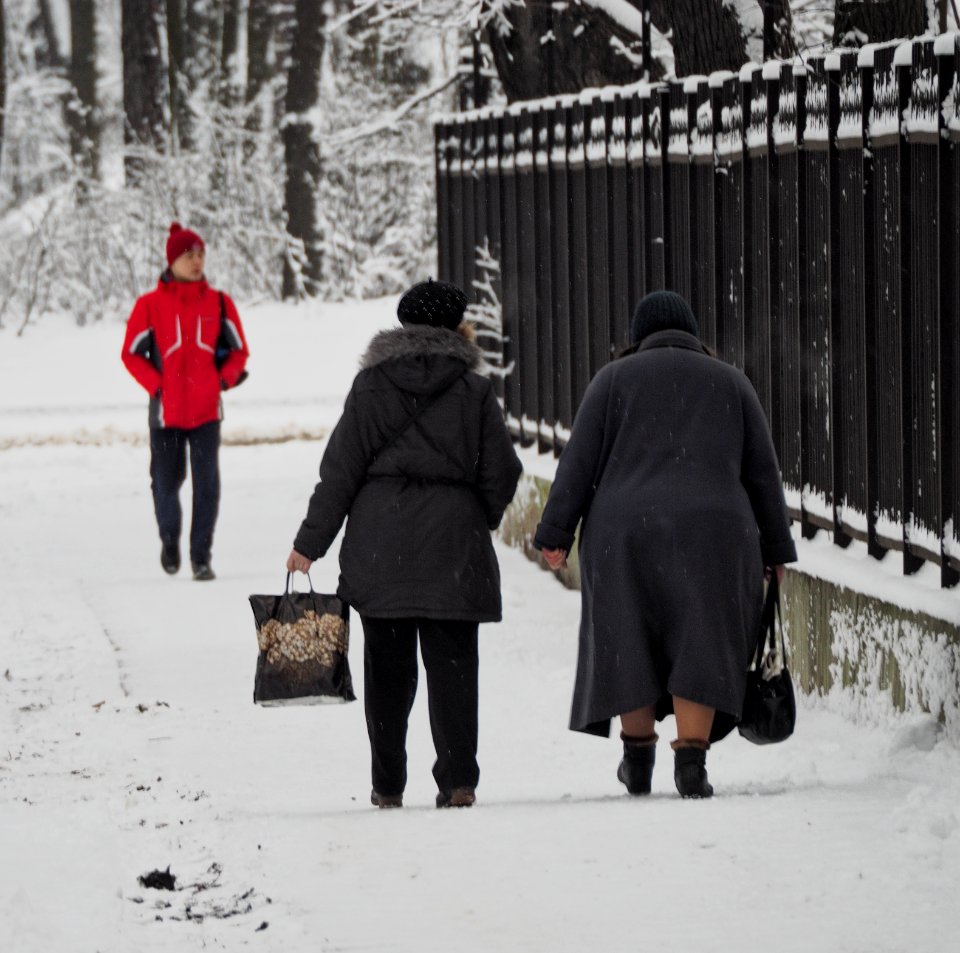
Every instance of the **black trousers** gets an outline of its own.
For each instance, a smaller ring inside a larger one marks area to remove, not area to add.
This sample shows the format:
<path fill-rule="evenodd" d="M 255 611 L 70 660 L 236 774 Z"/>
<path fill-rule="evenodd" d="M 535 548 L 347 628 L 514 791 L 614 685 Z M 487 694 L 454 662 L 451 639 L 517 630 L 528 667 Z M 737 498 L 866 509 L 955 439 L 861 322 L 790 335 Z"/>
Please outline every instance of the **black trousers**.
<path fill-rule="evenodd" d="M 182 514 L 178 493 L 186 478 L 188 446 L 192 483 L 193 499 L 190 538 L 190 556 L 193 563 L 209 563 L 220 498 L 220 482 L 218 458 L 220 439 L 220 421 L 213 421 L 193 429 L 164 428 L 150 428 L 151 460 L 150 470 L 155 511 L 162 543 L 166 545 L 179 544 L 182 525 Z"/>
<path fill-rule="evenodd" d="M 478 739 L 478 626 L 476 622 L 416 618 L 384 619 L 361 616 L 364 633 L 364 704 L 372 758 L 372 787 L 382 795 L 402 794 L 407 780 L 406 737 L 409 717 L 418 685 L 417 634 L 427 678 L 430 723 L 436 754 L 433 774 L 440 791 L 448 792 L 462 786 L 476 787 L 480 773 L 476 758 Z"/>

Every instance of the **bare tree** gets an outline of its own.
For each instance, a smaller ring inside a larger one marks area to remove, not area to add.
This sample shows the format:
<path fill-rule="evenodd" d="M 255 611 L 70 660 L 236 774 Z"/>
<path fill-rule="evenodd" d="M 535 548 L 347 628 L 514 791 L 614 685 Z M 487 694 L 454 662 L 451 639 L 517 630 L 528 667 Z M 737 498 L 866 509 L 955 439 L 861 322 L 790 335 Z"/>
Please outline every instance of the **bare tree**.
<path fill-rule="evenodd" d="M 551 95 L 577 92 L 587 87 L 630 83 L 640 77 L 639 52 L 640 35 L 589 4 L 558 4 L 529 0 L 520 4 L 506 4 L 500 8 L 499 15 L 490 19 L 485 32 L 497 72 L 509 101 L 540 98 Z"/>
<path fill-rule="evenodd" d="M 228 108 L 236 105 L 240 97 L 240 83 L 237 66 L 240 38 L 240 0 L 225 0 L 223 11 L 218 89 L 220 103 Z"/>
<path fill-rule="evenodd" d="M 869 42 L 879 42 L 922 34 L 926 26 L 926 0 L 848 0 L 837 0 L 834 23 L 834 45 L 859 46 Z"/>
<path fill-rule="evenodd" d="M 60 42 L 56 29 L 50 0 L 39 0 L 36 17 L 31 25 L 31 33 L 42 37 L 42 45 L 38 53 L 38 65 L 57 70 L 63 69 L 66 65 Z"/>
<path fill-rule="evenodd" d="M 247 81 L 245 91 L 245 101 L 249 104 L 256 103 L 264 89 L 268 88 L 276 73 L 275 57 L 271 63 L 271 50 L 273 43 L 275 24 L 272 0 L 249 0 L 247 15 Z"/>
<path fill-rule="evenodd" d="M 316 294 L 323 274 L 322 238 L 318 224 L 318 194 L 321 172 L 319 135 L 314 114 L 318 101 L 321 66 L 324 47 L 325 5 L 312 0 L 297 0 L 295 10 L 295 30 L 291 52 L 285 105 L 286 116 L 282 130 L 286 174 L 284 200 L 287 231 L 293 248 L 284 258 L 282 293 L 285 298 Z"/>
<path fill-rule="evenodd" d="M 96 0 L 70 0 L 71 51 L 70 66 L 70 77 L 72 93 L 67 102 L 66 115 L 70 131 L 71 152 L 75 162 L 86 178 L 97 178 L 99 173 L 99 141 L 96 85 L 97 73 L 96 22 Z"/>
<path fill-rule="evenodd" d="M 6 25 L 5 12 L 3 0 L 0 0 L 0 157 L 2 157 L 7 93 L 6 62 Z"/>
<path fill-rule="evenodd" d="M 638 80 L 643 74 L 641 12 L 628 0 L 583 0 L 579 3 L 559 4 L 538 0 L 515 4 L 505 0 L 492 0 L 486 7 L 486 38 L 492 51 L 497 71 L 509 100 L 528 99 L 579 91 L 590 86 L 621 85 Z M 674 53 L 674 73 L 678 76 L 739 68 L 750 59 L 786 57 L 796 52 L 790 0 L 647 0 L 644 6 L 657 30 L 668 37 Z M 658 63 L 646 64 L 653 79 L 664 72 Z"/>
<path fill-rule="evenodd" d="M 186 7 L 185 0 L 166 0 L 166 18 L 168 61 L 168 82 L 170 97 L 170 139 L 175 151 L 178 146 L 189 150 L 192 144 L 192 124 L 189 108 L 189 85 L 186 64 L 187 60 L 185 30 Z"/>
<path fill-rule="evenodd" d="M 148 146 L 163 152 L 166 142 L 166 131 L 164 105 L 166 98 L 166 69 L 162 54 L 161 34 L 164 18 L 164 0 L 122 0 L 121 12 L 122 20 L 123 96 L 125 119 L 125 142 L 128 148 L 124 163 L 127 174 L 135 178 L 142 167 L 142 162 L 135 153 L 138 146 Z"/>

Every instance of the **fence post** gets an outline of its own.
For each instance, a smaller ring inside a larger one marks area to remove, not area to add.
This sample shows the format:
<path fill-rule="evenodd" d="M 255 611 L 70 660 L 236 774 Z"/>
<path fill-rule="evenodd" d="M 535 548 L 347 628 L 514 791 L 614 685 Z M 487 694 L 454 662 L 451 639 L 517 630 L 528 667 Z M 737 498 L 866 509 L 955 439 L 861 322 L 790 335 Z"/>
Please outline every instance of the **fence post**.
<path fill-rule="evenodd" d="M 834 543 L 845 547 L 854 539 L 868 540 L 866 477 L 867 455 L 865 421 L 867 415 L 864 290 L 864 260 L 862 96 L 856 51 L 843 51 L 826 57 L 830 143 L 830 314 L 831 346 L 830 387 Z"/>
<path fill-rule="evenodd" d="M 743 309 L 744 254 L 743 243 L 743 170 L 744 148 L 742 90 L 739 77 L 731 73 L 722 72 L 711 75 L 711 85 L 718 89 L 719 97 L 715 107 L 715 127 L 717 131 L 718 260 L 718 343 L 721 356 L 742 370 L 744 366 Z"/>
<path fill-rule="evenodd" d="M 628 296 L 632 310 L 648 289 L 648 274 L 646 268 L 646 217 L 643 125 L 644 119 L 640 87 L 635 87 L 626 102 L 627 141 L 626 146 L 627 181 L 627 200 L 629 211 L 629 244 L 630 250 Z"/>
<path fill-rule="evenodd" d="M 462 288 L 471 301 L 474 296 L 473 284 L 475 273 L 477 234 L 476 211 L 476 193 L 478 183 L 476 141 L 476 129 L 479 125 L 477 111 L 472 111 L 460 116 L 460 126 L 462 130 L 462 199 L 463 207 L 461 227 L 463 238 Z"/>
<path fill-rule="evenodd" d="M 805 358 L 801 388 L 804 399 L 804 483 L 802 499 L 802 524 L 805 535 L 814 535 L 814 527 L 834 530 L 834 515 L 831 412 L 830 303 L 829 296 L 830 192 L 828 84 L 823 55 L 809 58 L 805 94 L 805 115 L 801 142 L 803 171 L 801 269 L 801 345 Z"/>
<path fill-rule="evenodd" d="M 590 380 L 589 353 L 589 332 L 590 306 L 588 273 L 593 264 L 588 243 L 588 214 L 586 181 L 585 128 L 585 110 L 581 100 L 578 96 L 571 104 L 568 129 L 567 170 L 570 236 L 571 352 L 573 375 L 572 399 L 574 416 Z"/>
<path fill-rule="evenodd" d="M 610 331 L 609 348 L 614 354 L 629 342 L 630 303 L 629 290 L 630 257 L 633 252 L 627 180 L 626 105 L 621 92 L 603 98 L 606 113 L 608 174 L 607 208 L 608 233 L 607 237 L 610 290 Z"/>
<path fill-rule="evenodd" d="M 773 216 L 771 228 L 776 254 L 771 264 L 771 322 L 774 343 L 772 373 L 774 382 L 773 435 L 781 468 L 786 504 L 791 518 L 799 521 L 801 516 L 801 431 L 799 280 L 799 167 L 797 79 L 794 68 L 791 64 L 769 63 L 764 66 L 764 76 L 770 84 L 771 97 L 776 89 L 778 104 L 771 132 L 771 148 L 776 160 L 772 168 L 771 192 Z"/>
<path fill-rule="evenodd" d="M 610 361 L 610 317 L 609 296 L 610 292 L 607 203 L 608 199 L 607 137 L 605 107 L 600 90 L 584 90 L 581 94 L 581 101 L 584 107 L 586 164 L 586 195 L 588 218 L 588 241 L 590 252 L 590 266 L 587 273 L 589 293 L 589 373 L 591 378 Z"/>
<path fill-rule="evenodd" d="M 646 223 L 646 249 L 645 272 L 647 281 L 646 292 L 664 288 L 666 283 L 666 230 L 664 220 L 665 208 L 662 133 L 662 119 L 660 111 L 658 86 L 643 86 L 640 91 L 643 115 L 644 167 L 644 204 Z"/>
<path fill-rule="evenodd" d="M 960 428 L 960 387 L 956 378 L 960 371 L 960 282 L 958 278 L 957 264 L 960 253 L 960 146 L 960 74 L 958 70 L 958 35 L 951 34 L 937 41 L 939 88 L 940 195 L 942 215 L 940 253 L 940 304 L 942 353 L 941 394 L 943 440 L 941 462 L 941 476 L 943 491 L 942 513 L 943 521 L 941 560 L 941 585 L 945 587 L 960 584 Z"/>
<path fill-rule="evenodd" d="M 539 417 L 537 373 L 538 369 L 537 352 L 536 248 L 537 218 L 534 169 L 534 134 L 533 107 L 516 105 L 509 109 L 515 120 L 517 137 L 515 162 L 517 241 L 517 286 L 518 322 L 516 346 L 517 364 L 515 375 L 519 384 L 519 411 L 520 441 L 523 446 L 531 445 L 537 438 Z"/>
<path fill-rule="evenodd" d="M 554 109 L 554 102 L 545 102 L 533 113 L 534 133 L 535 285 L 536 309 L 533 340 L 534 356 L 537 366 L 537 436 L 539 453 L 555 449 L 554 438 L 555 417 L 553 349 L 553 304 L 554 286 L 551 249 L 560 239 L 554 229 L 554 211 L 551 205 L 550 126 Z"/>
<path fill-rule="evenodd" d="M 554 405 L 554 451 L 557 456 L 569 438 L 574 413 L 573 392 L 573 367 L 571 347 L 570 247 L 571 243 L 568 209 L 567 141 L 572 101 L 567 98 L 557 101 L 550 113 L 549 134 L 549 148 L 552 227 L 551 268 L 553 279 L 552 297 L 553 309 L 553 346 L 552 350 Z"/>
<path fill-rule="evenodd" d="M 516 118 L 509 109 L 498 118 L 500 183 L 500 242 L 501 246 L 502 320 L 504 339 L 504 367 L 512 367 L 505 380 L 505 400 L 506 422 L 512 436 L 519 441 L 522 437 L 520 422 L 522 414 L 518 358 L 520 332 L 518 272 L 518 242 L 516 160 Z"/>
<path fill-rule="evenodd" d="M 899 46 L 894 61 L 900 76 L 901 95 L 906 97 L 904 131 L 904 229 L 910 237 L 904 254 L 905 298 L 904 362 L 907 394 L 904 486 L 906 490 L 905 523 L 905 571 L 914 571 L 926 560 L 941 561 L 943 529 L 939 464 L 941 449 L 940 283 L 939 154 L 938 86 L 933 41 L 919 40 Z"/>
<path fill-rule="evenodd" d="M 666 285 L 689 301 L 692 297 L 690 252 L 691 238 L 689 125 L 688 106 L 682 82 L 672 81 L 659 94 L 663 142 L 665 146 L 664 185 L 664 210 L 666 241 Z"/>
<path fill-rule="evenodd" d="M 771 251 L 771 204 L 770 183 L 771 169 L 770 130 L 771 110 L 768 103 L 768 90 L 761 66 L 752 64 L 744 67 L 740 73 L 744 119 L 743 202 L 744 294 L 743 315 L 744 337 L 744 369 L 753 383 L 769 423 L 773 423 L 771 298 L 770 291 Z"/>
<path fill-rule="evenodd" d="M 701 76 L 693 76 L 686 79 L 683 87 L 687 104 L 690 163 L 690 218 L 691 306 L 698 319 L 701 339 L 711 347 L 717 347 L 716 294 L 716 232 L 713 112 L 708 78 Z"/>
<path fill-rule="evenodd" d="M 450 281 L 450 225 L 449 172 L 447 156 L 447 122 L 439 121 L 434 124 L 435 164 L 437 199 L 437 246 L 438 252 L 437 265 L 438 275 L 441 280 Z"/>

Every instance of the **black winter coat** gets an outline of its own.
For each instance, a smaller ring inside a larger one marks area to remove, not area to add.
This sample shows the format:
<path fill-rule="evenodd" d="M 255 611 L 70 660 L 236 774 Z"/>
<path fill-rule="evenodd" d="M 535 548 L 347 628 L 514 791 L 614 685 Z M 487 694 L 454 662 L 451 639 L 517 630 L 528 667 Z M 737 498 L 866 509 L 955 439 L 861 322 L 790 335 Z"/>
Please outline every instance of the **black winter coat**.
<path fill-rule="evenodd" d="M 655 704 L 661 716 L 673 694 L 727 712 L 725 733 L 741 712 L 746 673 L 762 606 L 763 568 L 796 560 L 778 466 L 764 414 L 751 384 L 739 370 L 705 354 L 698 340 L 685 332 L 668 330 L 649 335 L 636 354 L 613 362 L 600 371 L 589 385 L 562 456 L 534 542 L 541 548 L 571 548 L 579 521 L 582 606 L 578 666 L 570 728 L 607 735 L 610 717 Z"/>
<path fill-rule="evenodd" d="M 511 443 L 491 382 L 474 371 L 482 359 L 478 348 L 454 331 L 415 324 L 382 332 L 372 340 L 321 461 L 320 476 L 293 548 L 312 560 L 324 556 L 346 518 L 347 524 L 340 554 L 339 596 L 363 615 L 382 618 L 418 617 L 489 622 L 501 619 L 500 577 L 491 537 L 515 491 L 522 468 Z M 422 402 L 440 394 L 390 446 L 380 451 Z"/>

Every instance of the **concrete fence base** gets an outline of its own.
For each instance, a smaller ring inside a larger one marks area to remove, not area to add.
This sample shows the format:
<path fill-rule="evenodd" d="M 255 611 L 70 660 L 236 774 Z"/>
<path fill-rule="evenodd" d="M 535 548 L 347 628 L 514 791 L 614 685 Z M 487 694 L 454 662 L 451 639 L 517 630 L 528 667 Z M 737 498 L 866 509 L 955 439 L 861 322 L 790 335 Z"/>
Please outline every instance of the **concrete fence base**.
<path fill-rule="evenodd" d="M 960 626 L 877 599 L 820 578 L 789 569 L 783 585 L 783 609 L 790 668 L 799 689 L 804 693 L 822 695 L 839 688 L 867 713 L 884 709 L 931 713 L 943 723 L 948 735 L 960 742 Z M 525 475 L 501 526 L 501 539 L 535 559 L 541 558 L 533 547 L 533 536 L 551 484 L 542 478 Z M 569 568 L 556 574 L 567 587 L 579 590 L 579 567 L 575 549 L 568 560 Z"/>

